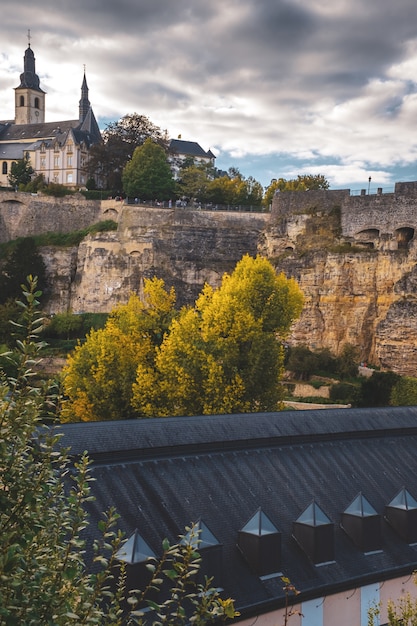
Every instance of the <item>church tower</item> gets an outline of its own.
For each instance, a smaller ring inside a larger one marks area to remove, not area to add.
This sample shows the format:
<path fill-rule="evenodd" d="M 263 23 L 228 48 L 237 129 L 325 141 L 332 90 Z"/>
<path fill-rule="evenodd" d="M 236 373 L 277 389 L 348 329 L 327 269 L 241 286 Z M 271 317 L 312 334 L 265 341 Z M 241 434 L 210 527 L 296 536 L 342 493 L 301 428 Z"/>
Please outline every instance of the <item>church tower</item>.
<path fill-rule="evenodd" d="M 15 90 L 15 125 L 45 123 L 45 93 L 40 87 L 40 81 L 38 76 L 35 71 L 35 57 L 30 45 L 30 40 L 28 46 L 25 52 L 24 59 L 24 70 L 20 77 L 20 85 Z"/>

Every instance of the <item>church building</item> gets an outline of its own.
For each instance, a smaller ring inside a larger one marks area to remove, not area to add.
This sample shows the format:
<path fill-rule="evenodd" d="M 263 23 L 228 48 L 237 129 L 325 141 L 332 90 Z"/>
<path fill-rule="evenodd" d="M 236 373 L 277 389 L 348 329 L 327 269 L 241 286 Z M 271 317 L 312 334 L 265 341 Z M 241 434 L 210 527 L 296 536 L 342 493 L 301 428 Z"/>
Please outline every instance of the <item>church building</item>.
<path fill-rule="evenodd" d="M 9 187 L 8 175 L 10 174 L 12 164 L 26 155 L 30 158 L 30 163 L 36 174 L 43 174 L 46 183 L 53 182 L 72 188 L 84 187 L 88 177 L 86 167 L 90 147 L 101 141 L 101 134 L 88 97 L 88 89 L 85 72 L 82 83 L 78 119 L 53 122 L 45 122 L 45 107 L 46 94 L 40 86 L 40 79 L 36 73 L 34 53 L 29 43 L 24 55 L 24 70 L 20 77 L 20 84 L 15 89 L 15 120 L 0 121 L 0 186 Z"/>

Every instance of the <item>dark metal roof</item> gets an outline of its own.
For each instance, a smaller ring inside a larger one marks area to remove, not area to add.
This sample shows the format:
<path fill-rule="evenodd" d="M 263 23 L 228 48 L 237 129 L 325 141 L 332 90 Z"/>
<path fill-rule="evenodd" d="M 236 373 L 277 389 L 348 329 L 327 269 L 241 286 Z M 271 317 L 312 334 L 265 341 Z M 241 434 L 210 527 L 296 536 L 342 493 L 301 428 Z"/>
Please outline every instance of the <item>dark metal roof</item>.
<path fill-rule="evenodd" d="M 214 158 L 212 151 L 207 152 L 203 150 L 203 149 L 197 142 L 180 140 L 181 139 L 172 139 L 170 142 L 169 150 L 174 153 L 191 156 L 198 157 L 210 158 Z"/>
<path fill-rule="evenodd" d="M 201 519 L 222 546 L 225 594 L 234 598 L 243 617 L 283 605 L 282 582 L 279 577 L 262 579 L 252 572 L 236 546 L 239 529 L 261 508 L 282 534 L 281 570 L 301 592 L 300 599 L 315 597 L 412 572 L 417 566 L 417 547 L 408 545 L 386 522 L 382 520 L 382 550 L 372 554 L 363 553 L 340 527 L 341 515 L 360 491 L 379 515 L 383 516 L 384 508 L 404 486 L 415 499 L 417 491 L 417 407 L 335 410 L 174 418 L 61 425 L 63 442 L 76 455 L 88 450 L 92 458 L 93 492 L 97 500 L 91 504 L 92 528 L 102 512 L 113 504 L 121 515 L 121 526 L 129 537 L 136 529 L 154 552 L 159 554 L 164 536 L 174 541 L 187 525 Z M 313 500 L 334 525 L 335 559 L 332 563 L 315 567 L 292 537 L 292 526 Z"/>

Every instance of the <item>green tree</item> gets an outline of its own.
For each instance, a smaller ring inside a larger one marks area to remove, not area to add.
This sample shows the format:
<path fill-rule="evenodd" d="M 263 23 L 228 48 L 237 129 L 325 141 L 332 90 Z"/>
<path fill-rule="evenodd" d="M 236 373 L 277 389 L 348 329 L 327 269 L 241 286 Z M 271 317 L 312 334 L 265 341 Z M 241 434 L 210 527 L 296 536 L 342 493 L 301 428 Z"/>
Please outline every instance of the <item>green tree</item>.
<path fill-rule="evenodd" d="M 128 418 L 134 416 L 131 405 L 132 387 L 135 380 L 138 363 L 143 361 L 152 363 L 155 356 L 155 346 L 160 344 L 174 314 L 175 294 L 173 289 L 168 292 L 164 289 L 163 280 L 156 279 L 145 281 L 143 303 L 137 295 L 132 295 L 127 304 L 118 306 L 110 315 L 103 329 L 90 331 L 84 343 L 80 343 L 69 357 L 64 372 L 64 390 L 68 398 L 62 409 L 62 420 L 67 421 L 97 421 Z"/>
<path fill-rule="evenodd" d="M 121 190 L 122 186 L 122 173 L 125 166 L 132 157 L 136 148 L 142 145 L 149 138 L 166 150 L 169 144 L 167 133 L 151 122 L 147 116 L 134 113 L 123 116 L 120 120 L 108 124 L 102 135 L 103 141 L 93 146 L 89 154 L 88 171 L 90 178 L 98 175 L 108 189 Z"/>
<path fill-rule="evenodd" d="M 73 336 L 77 337 L 82 329 L 83 327 L 83 317 L 69 312 L 65 312 L 63 313 L 58 313 L 52 318 L 48 328 L 50 335 L 54 335 L 68 339 Z"/>
<path fill-rule="evenodd" d="M 198 201 L 205 202 L 207 195 L 207 188 L 211 179 L 210 170 L 207 166 L 191 164 L 181 169 L 180 178 L 178 182 L 178 195 L 187 197 Z"/>
<path fill-rule="evenodd" d="M 34 239 L 28 236 L 27 238 L 19 239 L 1 267 L 0 272 L 0 304 L 4 304 L 9 299 L 16 299 L 21 293 L 20 285 L 26 280 L 26 276 L 32 273 L 38 277 L 38 284 L 40 289 L 44 290 L 46 286 L 46 268 L 42 256 L 38 251 Z"/>
<path fill-rule="evenodd" d="M 392 388 L 390 398 L 390 405 L 395 406 L 408 406 L 417 405 L 417 378 L 405 376 L 399 378 Z"/>
<path fill-rule="evenodd" d="M 45 404 L 58 408 L 61 400 L 48 388 L 42 389 L 31 382 L 42 345 L 38 338 L 43 322 L 37 311 L 40 293 L 36 288 L 36 281 L 28 277 L 28 286 L 24 288 L 23 299 L 20 303 L 23 313 L 25 337 L 11 353 L 17 366 L 17 375 L 9 378 L 5 372 L 0 372 L 0 534 L 0 623 L 5 626 L 50 624 L 56 626 L 87 624 L 105 626 L 129 626 L 145 624 L 144 611 L 139 607 L 148 605 L 155 613 L 155 620 L 147 616 L 146 624 L 158 625 L 162 623 L 184 625 L 190 622 L 200 625 L 223 621 L 236 615 L 232 599 L 223 600 L 210 584 L 198 585 L 194 579 L 199 567 L 198 542 L 192 528 L 173 546 L 164 540 L 162 558 L 149 561 L 151 580 L 147 589 L 134 591 L 127 599 L 125 569 L 119 559 L 123 538 L 116 528 L 118 516 L 113 509 L 105 513 L 99 525 L 103 537 L 92 545 L 86 543 L 86 531 L 88 527 L 87 504 L 91 499 L 88 460 L 85 455 L 73 466 L 54 431 L 41 423 Z M 150 599 L 147 594 L 151 588 L 160 591 L 165 586 L 165 595 Z M 94 574 L 86 560 L 87 553 L 93 553 Z M 120 575 L 114 580 L 117 565 Z"/>
<path fill-rule="evenodd" d="M 359 357 L 359 350 L 357 347 L 350 344 L 345 344 L 342 349 L 341 353 L 336 359 L 336 372 L 343 378 L 349 378 L 358 376 Z"/>
<path fill-rule="evenodd" d="M 383 372 L 374 371 L 371 377 L 364 379 L 361 384 L 359 406 L 365 407 L 388 406 L 390 405 L 392 388 L 397 384 L 400 379 L 399 375 L 391 371 Z"/>
<path fill-rule="evenodd" d="M 20 159 L 12 164 L 10 173 L 8 177 L 9 182 L 12 187 L 15 188 L 26 185 L 30 182 L 32 174 L 35 173 L 30 163 L 30 158 L 28 153 L 26 152 L 24 156 Z"/>
<path fill-rule="evenodd" d="M 302 345 L 298 346 L 290 347 L 286 368 L 293 374 L 296 379 L 303 380 L 308 380 L 312 374 L 317 372 L 318 366 L 318 359 L 315 353 L 310 350 L 307 346 Z"/>
<path fill-rule="evenodd" d="M 149 138 L 147 138 L 142 146 L 135 149 L 132 159 L 127 163 L 123 171 L 122 177 L 123 187 L 128 196 L 135 197 L 146 200 L 158 198 L 161 199 L 168 199 L 174 195 L 175 187 L 175 183 L 164 149 Z"/>
<path fill-rule="evenodd" d="M 276 274 L 271 264 L 265 258 L 244 256 L 231 275 L 225 274 L 217 291 L 206 285 L 193 308 L 184 308 L 159 347 L 153 366 L 143 363 L 139 365 L 132 403 L 140 415 L 158 416 L 222 413 L 274 410 L 278 408 L 281 395 L 279 380 L 282 370 L 284 354 L 281 341 L 288 333 L 291 325 L 301 312 L 303 297 L 295 281 Z"/>

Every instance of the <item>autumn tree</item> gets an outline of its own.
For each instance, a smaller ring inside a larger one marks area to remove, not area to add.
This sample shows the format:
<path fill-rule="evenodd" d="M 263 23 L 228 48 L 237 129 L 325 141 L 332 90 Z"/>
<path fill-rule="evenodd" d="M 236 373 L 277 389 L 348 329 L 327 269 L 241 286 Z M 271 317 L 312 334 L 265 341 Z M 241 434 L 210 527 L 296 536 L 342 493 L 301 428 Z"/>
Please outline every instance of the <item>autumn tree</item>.
<path fill-rule="evenodd" d="M 260 206 L 262 202 L 263 192 L 262 185 L 252 177 L 246 179 L 237 169 L 231 168 L 228 175 L 221 176 L 210 181 L 207 186 L 206 193 L 207 201 L 217 204 L 253 206 Z"/>
<path fill-rule="evenodd" d="M 103 142 L 93 145 L 89 153 L 88 172 L 93 179 L 97 174 L 105 182 L 105 186 L 109 189 L 122 189 L 122 172 L 127 162 L 131 159 L 136 148 L 142 145 L 149 138 L 167 150 L 169 141 L 167 131 L 163 131 L 145 116 L 134 113 L 125 115 L 120 119 L 107 125 L 102 135 Z"/>
<path fill-rule="evenodd" d="M 143 145 L 135 149 L 132 159 L 127 163 L 123 170 L 122 179 L 124 191 L 131 197 L 138 197 L 143 200 L 156 199 L 154 198 L 167 199 L 173 196 L 175 189 L 175 182 L 164 149 L 148 137 Z"/>
<path fill-rule="evenodd" d="M 113 311 L 102 329 L 93 330 L 88 334 L 85 342 L 78 345 L 73 353 L 69 356 L 64 373 L 64 389 L 69 400 L 63 405 L 62 416 L 63 421 L 97 421 L 128 418 L 134 416 L 131 404 L 132 387 L 136 377 L 136 370 L 139 362 L 143 361 L 152 363 L 155 355 L 155 347 L 161 343 L 164 335 L 170 325 L 174 313 L 175 293 L 173 289 L 168 292 L 164 288 L 163 281 L 157 278 L 145 281 L 143 302 L 137 295 L 132 295 L 126 305 L 120 305 Z"/>
<path fill-rule="evenodd" d="M 264 206 L 269 207 L 272 201 L 273 197 L 277 192 L 292 191 L 327 190 L 330 185 L 326 178 L 322 174 L 313 175 L 307 174 L 309 175 L 298 175 L 296 179 L 291 179 L 287 180 L 283 178 L 276 179 L 272 179 L 270 184 L 266 190 L 263 200 Z"/>
<path fill-rule="evenodd" d="M 134 386 L 132 404 L 140 415 L 159 416 L 224 413 L 277 410 L 281 396 L 279 382 L 284 358 L 282 340 L 288 333 L 291 325 L 301 312 L 303 297 L 296 282 L 276 273 L 269 261 L 263 258 L 246 256 L 238 263 L 232 275 L 225 274 L 220 287 L 215 290 L 206 285 L 193 308 L 184 308 L 175 320 L 157 352 L 154 364 L 141 363 L 138 367 L 137 378 Z"/>

